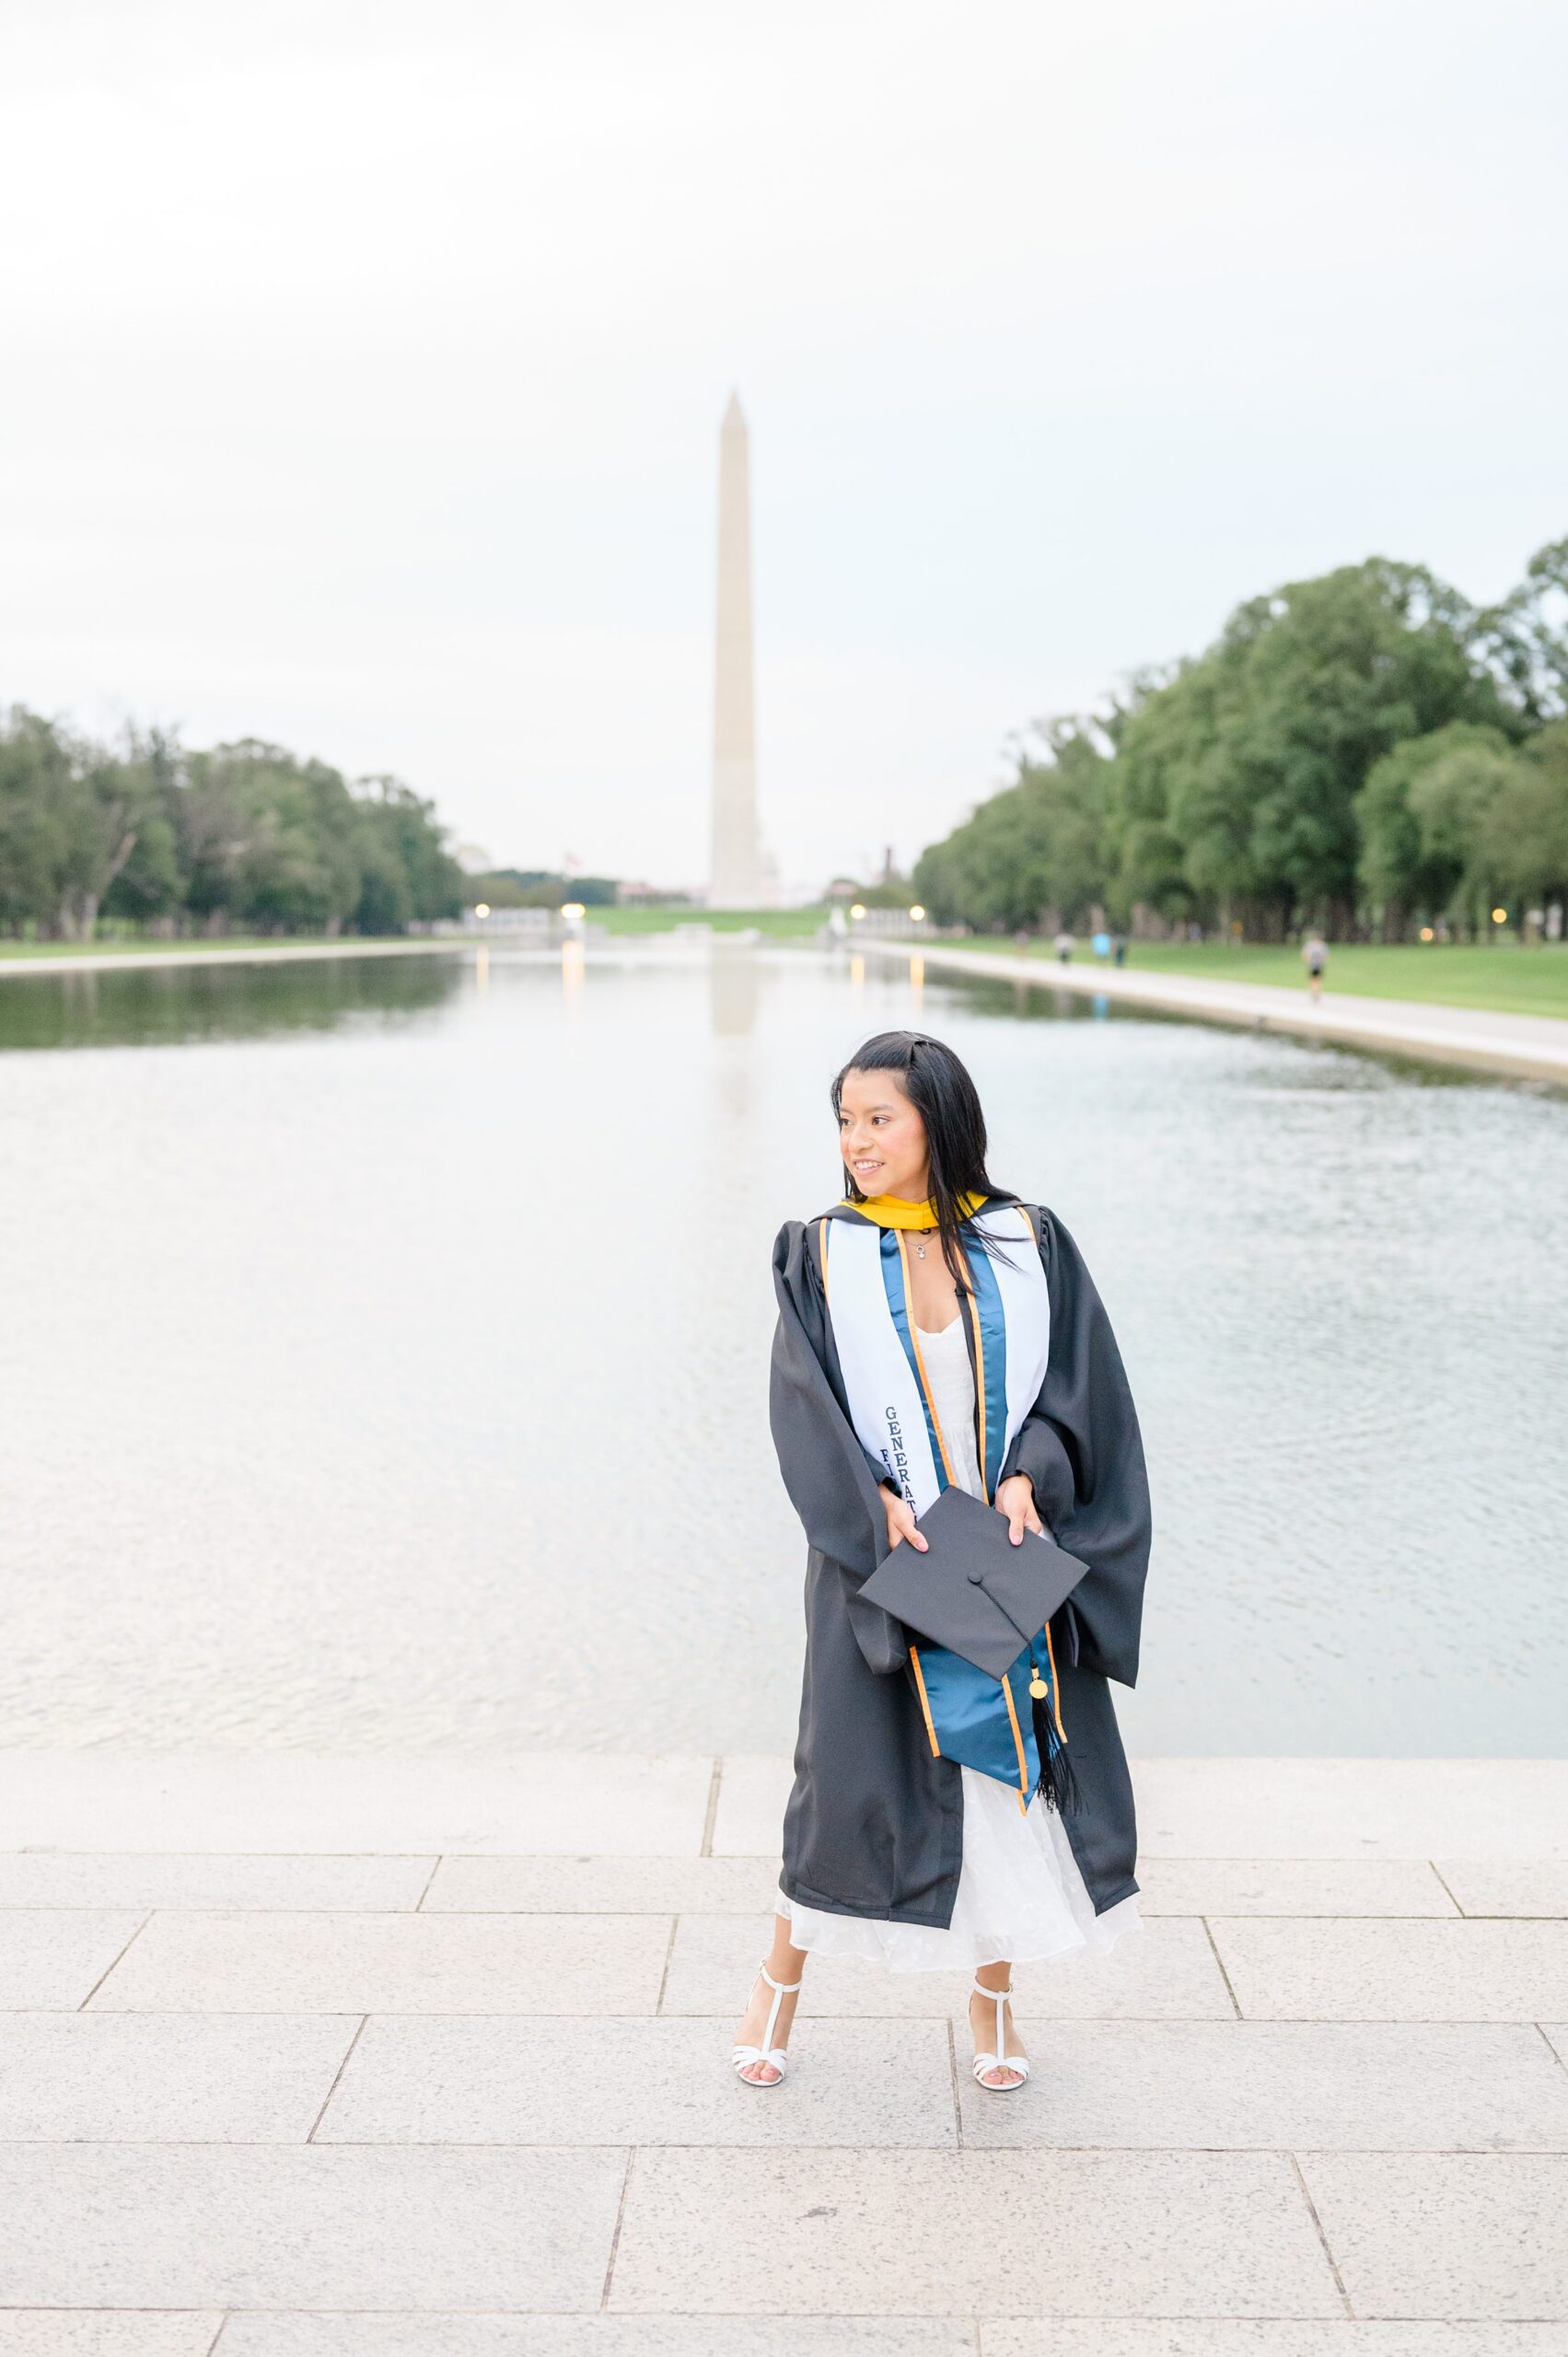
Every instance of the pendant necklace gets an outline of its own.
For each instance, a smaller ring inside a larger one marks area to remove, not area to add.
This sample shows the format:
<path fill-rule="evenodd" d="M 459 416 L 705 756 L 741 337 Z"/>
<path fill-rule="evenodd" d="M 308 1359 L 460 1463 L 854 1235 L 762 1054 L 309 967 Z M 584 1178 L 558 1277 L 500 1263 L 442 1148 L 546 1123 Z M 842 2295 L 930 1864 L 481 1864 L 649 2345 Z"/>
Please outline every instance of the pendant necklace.
<path fill-rule="evenodd" d="M 926 1245 L 917 1239 L 914 1246 L 916 1256 L 920 1260 L 924 1260 L 926 1257 Z"/>

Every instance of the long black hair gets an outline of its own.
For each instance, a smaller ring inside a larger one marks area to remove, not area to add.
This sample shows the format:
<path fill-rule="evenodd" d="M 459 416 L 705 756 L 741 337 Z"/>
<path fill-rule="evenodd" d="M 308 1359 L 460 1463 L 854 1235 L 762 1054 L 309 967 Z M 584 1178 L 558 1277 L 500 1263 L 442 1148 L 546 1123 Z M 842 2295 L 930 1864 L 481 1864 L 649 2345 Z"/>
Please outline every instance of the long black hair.
<path fill-rule="evenodd" d="M 972 1192 L 1009 1202 L 1020 1199 L 993 1182 L 986 1168 L 987 1132 L 978 1091 L 964 1063 L 945 1042 L 922 1033 L 896 1029 L 868 1039 L 836 1074 L 830 1088 L 835 1120 L 841 1120 L 842 1086 L 850 1072 L 895 1074 L 923 1120 L 927 1145 L 930 1196 L 935 1209 L 943 1258 L 961 1295 L 971 1291 L 960 1247 L 958 1198 Z M 867 1200 L 846 1165 L 842 1166 L 847 1201 L 857 1202 Z M 995 1248 L 981 1237 L 983 1248 L 994 1252 Z"/>

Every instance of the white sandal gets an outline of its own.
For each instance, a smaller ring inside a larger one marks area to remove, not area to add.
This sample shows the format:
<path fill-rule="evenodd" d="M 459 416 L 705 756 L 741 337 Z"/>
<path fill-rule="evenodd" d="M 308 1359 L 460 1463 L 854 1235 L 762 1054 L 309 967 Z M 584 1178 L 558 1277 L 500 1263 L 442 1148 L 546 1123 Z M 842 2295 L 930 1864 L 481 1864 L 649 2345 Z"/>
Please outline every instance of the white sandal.
<path fill-rule="evenodd" d="M 759 1968 L 761 1977 L 774 1991 L 761 2046 L 737 2044 L 732 2050 L 732 2066 L 744 2084 L 768 2087 L 781 2084 L 787 2069 L 787 2049 L 773 2046 L 772 2041 L 784 1994 L 797 1992 L 803 1984 L 798 1980 L 793 1984 L 782 1984 L 772 1977 L 764 1959 Z M 745 2078 L 746 2068 L 758 2063 L 766 2063 L 778 2073 L 777 2079 Z"/>
<path fill-rule="evenodd" d="M 974 1991 L 994 2003 L 996 2015 L 995 2051 L 976 2053 L 972 2063 L 973 2076 L 988 2092 L 1000 2093 L 1014 2091 L 1027 2081 L 1029 2074 L 1029 2061 L 1025 2055 L 1007 2055 L 1004 2009 L 1011 2000 L 1011 1987 L 1000 1991 L 990 1989 L 976 1979 L 972 1985 Z M 1000 2085 L 989 2082 L 982 2074 L 996 2068 L 1017 2073 L 1019 2076 Z"/>

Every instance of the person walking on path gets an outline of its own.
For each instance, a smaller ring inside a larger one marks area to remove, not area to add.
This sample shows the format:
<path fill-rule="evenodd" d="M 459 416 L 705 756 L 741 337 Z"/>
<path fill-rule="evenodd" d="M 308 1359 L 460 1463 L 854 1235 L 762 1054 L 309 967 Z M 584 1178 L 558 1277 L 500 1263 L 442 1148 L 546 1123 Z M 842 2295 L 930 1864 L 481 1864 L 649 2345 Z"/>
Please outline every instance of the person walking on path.
<path fill-rule="evenodd" d="M 925 1035 L 895 1030 L 867 1040 L 830 1085 L 847 1194 L 814 1221 L 785 1221 L 775 1241 L 771 1423 L 783 1479 L 807 1536 L 806 1668 L 772 1940 L 740 2025 L 732 2064 L 749 2084 L 777 2084 L 808 1954 L 868 1957 L 893 1970 L 958 1969 L 970 1977 L 975 2077 L 996 2092 L 1023 2085 L 1029 2065 L 1007 2005 L 1015 1961 L 1099 1953 L 1139 1927 L 1133 1797 L 1109 1682 L 1135 1683 L 1150 1533 L 1149 1493 L 1135 1411 L 1109 1322 L 1074 1240 L 1053 1213 L 993 1184 L 986 1168 L 986 1126 L 971 1076 L 949 1047 Z M 972 1671 L 963 1656 L 923 1643 L 860 1591 L 897 1547 L 926 1548 L 916 1520 L 950 1484 L 996 1508 L 1015 1546 L 1040 1531 L 1087 1567 L 1028 1655 L 1028 1688 Z"/>
<path fill-rule="evenodd" d="M 1313 931 L 1302 946 L 1301 957 L 1306 969 L 1310 994 L 1314 1004 L 1321 1002 L 1323 978 L 1328 959 L 1328 947 L 1318 932 Z"/>

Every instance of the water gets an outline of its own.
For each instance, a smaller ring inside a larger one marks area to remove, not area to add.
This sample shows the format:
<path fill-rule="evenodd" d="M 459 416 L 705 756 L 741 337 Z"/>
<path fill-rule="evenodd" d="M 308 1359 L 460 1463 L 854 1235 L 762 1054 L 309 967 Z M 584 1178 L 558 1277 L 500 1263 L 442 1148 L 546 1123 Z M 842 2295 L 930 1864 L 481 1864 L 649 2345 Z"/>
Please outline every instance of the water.
<path fill-rule="evenodd" d="M 1077 1237 L 1112 1314 L 1144 1421 L 1157 1518 L 1139 1690 L 1115 1689 L 1130 1745 L 1144 1751 L 1548 1754 L 1568 1749 L 1563 1354 L 1568 1328 L 1568 1104 L 1499 1086 L 1445 1082 L 1283 1040 L 1114 1016 L 1004 988 L 854 971 L 806 951 L 672 946 L 576 959 L 524 953 L 0 981 L 0 1363 L 5 1383 L 0 1744 L 455 1748 L 788 1748 L 798 1699 L 804 1545 L 778 1482 L 764 1416 L 773 1233 L 837 1194 L 827 1077 L 866 1032 L 915 1019 L 950 1039 L 975 1070 L 992 1120 L 997 1178 L 1053 1204 Z"/>

